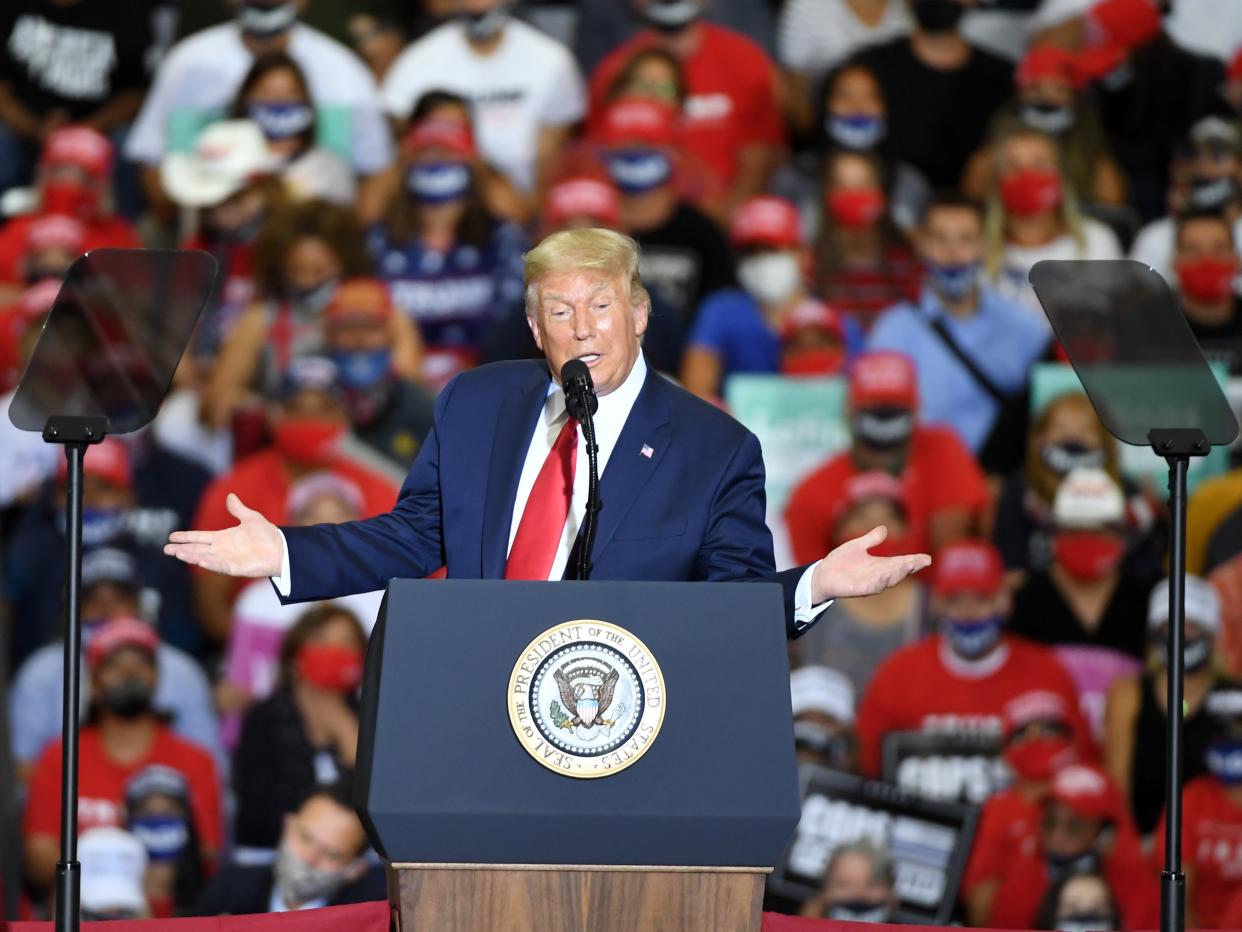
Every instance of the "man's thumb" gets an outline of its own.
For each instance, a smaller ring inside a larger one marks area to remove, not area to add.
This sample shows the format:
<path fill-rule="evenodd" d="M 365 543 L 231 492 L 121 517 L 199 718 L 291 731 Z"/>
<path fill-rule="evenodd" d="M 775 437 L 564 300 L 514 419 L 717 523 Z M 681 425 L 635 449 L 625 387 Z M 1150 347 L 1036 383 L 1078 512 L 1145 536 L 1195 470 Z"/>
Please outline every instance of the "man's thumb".
<path fill-rule="evenodd" d="M 229 513 L 239 521 L 244 521 L 257 515 L 258 513 L 244 505 L 238 496 L 234 493 L 228 493 L 226 500 L 226 507 Z"/>
<path fill-rule="evenodd" d="M 884 542 L 888 536 L 888 531 L 886 525 L 879 525 L 870 531 L 860 539 L 865 550 L 869 551 L 873 548 Z"/>

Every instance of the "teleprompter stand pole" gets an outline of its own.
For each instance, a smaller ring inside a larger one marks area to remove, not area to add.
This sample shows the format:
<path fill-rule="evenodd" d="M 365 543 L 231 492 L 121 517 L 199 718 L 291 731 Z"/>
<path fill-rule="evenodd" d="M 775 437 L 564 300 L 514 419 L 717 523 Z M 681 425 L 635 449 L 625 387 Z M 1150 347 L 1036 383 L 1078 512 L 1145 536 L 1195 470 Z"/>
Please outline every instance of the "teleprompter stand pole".
<path fill-rule="evenodd" d="M 1165 824 L 1165 862 L 1161 877 L 1161 932 L 1185 932 L 1185 875 L 1182 869 L 1182 791 L 1184 680 L 1184 601 L 1186 566 L 1187 494 L 1187 473 L 1190 456 L 1205 456 L 1211 449 L 1201 429 L 1152 429 L 1147 436 L 1154 451 L 1168 462 L 1171 535 L 1167 685 L 1167 818 Z"/>
<path fill-rule="evenodd" d="M 64 649 L 60 857 L 56 871 L 54 932 L 78 932 L 80 925 L 80 865 L 77 860 L 78 772 L 81 643 L 82 637 L 80 607 L 83 467 L 86 450 L 92 444 L 100 442 L 106 434 L 108 423 L 105 417 L 50 417 L 43 431 L 44 441 L 64 445 L 67 462 L 66 558 L 66 617 Z"/>

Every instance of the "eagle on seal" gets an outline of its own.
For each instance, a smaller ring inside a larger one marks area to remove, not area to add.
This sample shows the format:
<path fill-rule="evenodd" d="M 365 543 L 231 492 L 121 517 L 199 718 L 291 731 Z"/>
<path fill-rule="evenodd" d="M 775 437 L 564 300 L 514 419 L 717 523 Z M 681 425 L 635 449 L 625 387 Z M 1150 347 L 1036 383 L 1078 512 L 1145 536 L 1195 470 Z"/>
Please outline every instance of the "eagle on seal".
<path fill-rule="evenodd" d="M 563 668 L 554 671 L 553 676 L 559 690 L 561 701 L 571 718 L 562 727 L 571 728 L 579 726 L 590 727 L 598 721 L 602 724 L 612 724 L 602 717 L 612 704 L 616 686 L 619 680 L 619 673 L 614 669 L 609 669 L 602 679 L 602 683 L 595 685 L 580 678 L 574 683 L 566 676 Z"/>

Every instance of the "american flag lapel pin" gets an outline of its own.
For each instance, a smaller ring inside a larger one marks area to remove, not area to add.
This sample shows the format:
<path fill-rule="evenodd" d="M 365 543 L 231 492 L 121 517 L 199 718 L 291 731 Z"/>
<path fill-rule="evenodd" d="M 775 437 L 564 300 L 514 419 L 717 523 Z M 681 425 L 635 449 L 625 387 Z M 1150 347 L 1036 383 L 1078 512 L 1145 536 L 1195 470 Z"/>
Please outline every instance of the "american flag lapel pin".
<path fill-rule="evenodd" d="M 648 444 L 643 444 L 643 445 L 640 451 L 641 455 L 649 459 L 653 457 L 654 449 Z"/>

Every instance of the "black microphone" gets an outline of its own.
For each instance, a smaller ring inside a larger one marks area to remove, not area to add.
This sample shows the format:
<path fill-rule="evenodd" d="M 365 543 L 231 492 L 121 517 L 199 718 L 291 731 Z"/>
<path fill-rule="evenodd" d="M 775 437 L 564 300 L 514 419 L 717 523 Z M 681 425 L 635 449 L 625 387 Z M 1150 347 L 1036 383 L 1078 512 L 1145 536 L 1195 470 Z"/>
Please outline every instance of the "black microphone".
<path fill-rule="evenodd" d="M 571 417 L 580 422 L 590 418 L 598 409 L 598 402 L 589 368 L 581 359 L 574 358 L 565 363 L 561 371 L 561 380 L 566 400 L 566 407 Z"/>

